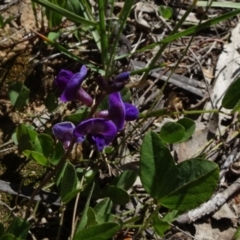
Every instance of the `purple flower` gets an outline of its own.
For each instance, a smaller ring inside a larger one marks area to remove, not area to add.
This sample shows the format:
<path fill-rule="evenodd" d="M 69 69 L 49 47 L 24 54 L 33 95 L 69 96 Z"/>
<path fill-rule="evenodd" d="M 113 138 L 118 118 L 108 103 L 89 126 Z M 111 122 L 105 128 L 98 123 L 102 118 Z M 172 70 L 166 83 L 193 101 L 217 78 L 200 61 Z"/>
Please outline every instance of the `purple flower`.
<path fill-rule="evenodd" d="M 90 143 L 95 145 L 99 151 L 102 151 L 104 147 L 110 144 L 114 139 L 117 133 L 117 129 L 115 125 L 112 121 L 103 119 L 104 118 L 91 118 L 80 123 L 75 129 L 73 135 L 78 139 L 83 139 L 86 135 Z"/>
<path fill-rule="evenodd" d="M 52 129 L 53 133 L 58 140 L 62 142 L 63 142 L 64 148 L 67 149 L 69 145 L 73 138 L 73 132 L 75 128 L 74 124 L 70 122 L 62 122 L 54 125 Z"/>
<path fill-rule="evenodd" d="M 91 97 L 81 86 L 82 83 L 87 73 L 87 69 L 85 65 L 83 65 L 80 70 L 80 71 L 74 74 L 71 71 L 62 69 L 57 76 L 55 80 L 56 85 L 58 86 L 61 91 L 63 91 L 63 92 L 60 98 L 61 101 L 64 102 L 75 100 L 79 100 L 80 101 L 87 106 L 91 106 L 93 102 L 93 101 Z"/>
<path fill-rule="evenodd" d="M 104 119 L 112 120 L 115 124 L 119 132 L 121 129 L 122 131 L 125 121 L 132 121 L 138 118 L 139 112 L 137 108 L 131 104 L 129 103 L 124 103 L 121 96 L 120 92 L 116 92 L 109 95 L 109 111 L 105 110 L 100 112 L 96 114 L 98 117 L 106 118 Z"/>
<path fill-rule="evenodd" d="M 81 122 L 76 128 L 73 123 L 69 122 L 63 122 L 55 124 L 52 129 L 53 133 L 58 140 L 62 142 L 63 142 L 64 148 L 67 149 L 69 145 L 72 140 L 75 140 L 75 142 L 79 143 L 83 142 L 86 138 L 87 137 L 90 143 L 95 145 L 99 151 L 102 151 L 104 147 L 110 144 L 114 139 L 117 133 L 117 129 L 115 125 L 112 121 L 103 119 L 101 118 L 93 118 Z"/>
<path fill-rule="evenodd" d="M 130 74 L 130 72 L 123 72 L 117 76 L 112 80 L 108 80 L 108 81 L 102 76 L 98 76 L 96 79 L 97 83 L 101 89 L 109 94 L 115 92 L 121 91 L 124 87 L 126 83 L 129 78 Z"/>

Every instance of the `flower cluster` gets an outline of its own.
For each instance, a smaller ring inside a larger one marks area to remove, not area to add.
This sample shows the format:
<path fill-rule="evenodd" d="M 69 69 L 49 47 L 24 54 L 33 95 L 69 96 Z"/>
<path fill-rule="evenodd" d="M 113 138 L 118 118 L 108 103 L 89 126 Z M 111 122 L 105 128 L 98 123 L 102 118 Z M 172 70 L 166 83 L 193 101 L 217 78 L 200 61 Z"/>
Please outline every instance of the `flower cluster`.
<path fill-rule="evenodd" d="M 123 129 L 125 121 L 131 121 L 137 119 L 139 113 L 136 107 L 129 103 L 123 102 L 121 95 L 119 91 L 123 88 L 129 76 L 129 72 L 124 72 L 111 81 L 107 81 L 101 76 L 97 77 L 97 82 L 101 89 L 109 95 L 109 109 L 96 113 L 95 117 L 86 120 L 81 122 L 76 126 L 70 122 L 64 122 L 58 123 L 53 126 L 53 133 L 57 139 L 63 142 L 65 149 L 69 146 L 70 142 L 74 140 L 77 143 L 81 143 L 87 138 L 90 143 L 96 146 L 99 151 L 102 151 L 104 147 L 109 145 L 114 139 L 119 131 Z M 82 83 L 87 73 L 87 68 L 83 65 L 78 73 L 73 73 L 67 70 L 61 70 L 55 80 L 55 83 L 62 92 L 60 99 L 61 101 L 65 102 L 73 100 L 78 100 L 90 108 L 94 100 L 91 97 L 81 86 Z"/>

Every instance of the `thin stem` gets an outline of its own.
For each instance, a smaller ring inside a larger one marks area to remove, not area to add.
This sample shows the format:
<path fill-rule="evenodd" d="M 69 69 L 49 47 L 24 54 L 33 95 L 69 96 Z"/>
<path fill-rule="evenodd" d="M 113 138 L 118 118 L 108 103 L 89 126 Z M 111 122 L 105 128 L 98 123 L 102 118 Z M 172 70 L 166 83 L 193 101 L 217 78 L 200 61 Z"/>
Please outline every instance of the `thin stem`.
<path fill-rule="evenodd" d="M 72 219 L 71 234 L 71 239 L 73 239 L 76 226 L 76 214 L 77 208 L 79 201 L 80 196 L 80 192 L 79 192 L 76 197 L 75 201 L 73 214 Z"/>
<path fill-rule="evenodd" d="M 123 228 L 140 228 L 143 226 L 141 225 L 127 224 L 129 225 L 124 225 Z"/>
<path fill-rule="evenodd" d="M 91 118 L 93 116 L 97 109 L 100 104 L 106 95 L 107 94 L 103 92 L 98 100 L 92 108 L 89 114 L 88 113 L 88 118 Z"/>
<path fill-rule="evenodd" d="M 77 223 L 76 218 L 76 214 L 79 201 L 80 197 L 80 192 L 79 192 L 76 197 L 75 201 L 73 214 L 72 221 L 71 235 L 71 239 L 73 239 Z M 83 185 L 84 175 L 84 173 L 83 176 L 81 180 L 80 187 L 81 189 Z"/>
<path fill-rule="evenodd" d="M 63 226 L 64 214 L 66 209 L 64 205 L 63 208 L 61 212 L 61 215 L 60 222 L 57 234 L 56 240 L 59 240 L 61 235 L 62 227 Z"/>
<path fill-rule="evenodd" d="M 75 140 L 72 140 L 67 150 L 60 160 L 58 164 L 56 166 L 52 171 L 48 173 L 40 184 L 34 191 L 32 194 L 27 207 L 25 216 L 25 220 L 27 220 L 29 216 L 31 206 L 32 206 L 34 199 L 34 198 L 47 183 L 63 166 L 65 162 L 65 161 L 69 155 L 72 150 L 73 146 L 75 142 Z"/>
<path fill-rule="evenodd" d="M 146 220 L 141 227 L 138 232 L 137 235 L 142 235 L 142 232 L 145 230 L 152 220 L 152 218 L 156 215 L 154 214 L 158 213 L 160 206 L 161 205 L 157 205 L 156 209 L 153 211 L 147 219 L 145 218 Z"/>
<path fill-rule="evenodd" d="M 0 148 L 2 148 L 14 142 L 12 141 L 14 140 L 11 140 L 7 142 L 0 145 Z"/>

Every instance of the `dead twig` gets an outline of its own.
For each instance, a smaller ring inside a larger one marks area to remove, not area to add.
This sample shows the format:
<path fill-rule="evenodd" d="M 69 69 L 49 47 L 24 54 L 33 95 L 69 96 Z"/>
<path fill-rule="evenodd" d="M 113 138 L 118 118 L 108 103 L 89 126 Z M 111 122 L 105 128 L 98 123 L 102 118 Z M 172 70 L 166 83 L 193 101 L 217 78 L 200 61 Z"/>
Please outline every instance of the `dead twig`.
<path fill-rule="evenodd" d="M 222 192 L 218 193 L 210 200 L 199 207 L 195 209 L 183 214 L 177 218 L 175 222 L 182 225 L 185 224 L 194 222 L 202 217 L 213 213 L 217 210 L 224 204 L 235 194 L 240 191 L 240 178 L 238 178 L 235 182 Z"/>

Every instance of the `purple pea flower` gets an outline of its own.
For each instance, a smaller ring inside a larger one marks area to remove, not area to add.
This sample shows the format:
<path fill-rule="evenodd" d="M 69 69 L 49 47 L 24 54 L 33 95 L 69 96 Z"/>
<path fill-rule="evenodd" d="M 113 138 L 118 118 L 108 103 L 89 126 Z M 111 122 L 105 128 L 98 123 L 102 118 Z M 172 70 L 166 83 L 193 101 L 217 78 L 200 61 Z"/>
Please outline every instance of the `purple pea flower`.
<path fill-rule="evenodd" d="M 67 149 L 69 145 L 73 138 L 73 132 L 75 128 L 74 124 L 70 122 L 62 122 L 54 125 L 52 129 L 53 133 L 58 140 L 62 142 L 63 142 L 64 148 Z"/>
<path fill-rule="evenodd" d="M 75 100 L 79 100 L 80 101 L 84 104 L 89 107 L 92 105 L 93 101 L 91 97 L 81 86 L 82 83 L 87 73 L 87 69 L 85 65 L 83 65 L 80 70 L 80 71 L 74 74 L 74 73 L 68 70 L 66 70 L 62 69 L 58 74 L 55 80 L 55 82 L 59 89 L 63 92 L 60 98 L 61 101 L 64 102 Z"/>
<path fill-rule="evenodd" d="M 102 118 L 92 118 L 82 122 L 75 128 L 74 132 L 74 136 L 78 139 L 82 138 L 86 135 L 90 143 L 95 145 L 99 151 L 102 151 L 104 147 L 109 145 L 114 139 L 117 133 L 117 129 L 114 123 L 110 120 L 106 120 Z"/>
<path fill-rule="evenodd" d="M 96 79 L 96 81 L 100 88 L 104 91 L 109 94 L 112 93 L 120 91 L 123 89 L 126 83 L 129 78 L 130 74 L 130 72 L 123 72 L 117 76 L 112 80 L 108 80 L 108 81 L 102 76 L 98 76 Z"/>
<path fill-rule="evenodd" d="M 139 112 L 137 108 L 133 105 L 129 103 L 124 103 L 121 96 L 120 92 L 116 92 L 109 95 L 109 110 L 105 110 L 100 112 L 95 115 L 98 117 L 103 117 L 101 118 L 112 120 L 115 124 L 117 128 L 118 131 L 122 130 L 124 126 L 125 121 L 132 121 L 138 118 Z"/>
<path fill-rule="evenodd" d="M 73 139 L 78 143 L 80 143 L 84 141 L 87 135 L 87 137 L 90 143 L 95 145 L 99 151 L 102 151 L 104 147 L 110 144 L 114 139 L 117 133 L 117 129 L 115 125 L 112 121 L 103 119 L 101 118 L 92 118 L 81 122 L 78 126 L 75 127 L 73 123 L 69 122 L 64 122 L 58 123 L 53 126 L 53 133 L 58 140 L 62 141 L 65 148 L 66 150 L 70 143 Z"/>

